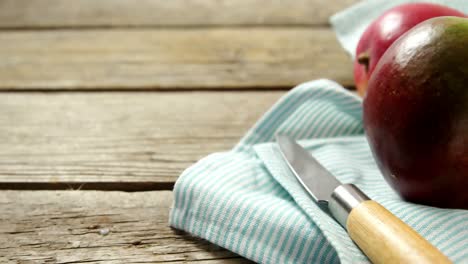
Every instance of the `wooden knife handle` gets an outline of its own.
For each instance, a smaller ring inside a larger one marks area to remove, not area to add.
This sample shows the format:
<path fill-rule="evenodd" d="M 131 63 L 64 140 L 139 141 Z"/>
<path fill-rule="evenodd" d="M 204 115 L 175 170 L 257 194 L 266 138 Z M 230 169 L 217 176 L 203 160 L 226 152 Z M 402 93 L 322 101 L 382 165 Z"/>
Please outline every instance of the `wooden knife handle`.
<path fill-rule="evenodd" d="M 378 203 L 372 200 L 368 200 L 361 203 L 356 207 L 351 210 L 346 223 L 348 232 L 350 236 L 353 240 L 368 257 L 374 263 L 436 263 L 440 264 L 445 263 L 451 263 L 451 261 L 436 248 L 410 227 Z"/>

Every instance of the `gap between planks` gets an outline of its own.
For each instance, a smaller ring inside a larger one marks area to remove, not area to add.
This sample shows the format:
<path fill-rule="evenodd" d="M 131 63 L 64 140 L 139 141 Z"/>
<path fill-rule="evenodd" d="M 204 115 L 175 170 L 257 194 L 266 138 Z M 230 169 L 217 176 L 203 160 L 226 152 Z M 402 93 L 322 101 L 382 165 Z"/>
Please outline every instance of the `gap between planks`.
<path fill-rule="evenodd" d="M 173 88 L 141 88 L 137 87 L 131 88 L 120 88 L 106 87 L 93 89 L 93 88 L 80 89 L 79 87 L 72 90 L 71 89 L 53 88 L 44 89 L 38 88 L 22 89 L 6 89 L 0 90 L 0 94 L 5 93 L 44 93 L 42 94 L 51 93 L 69 93 L 69 94 L 86 92 L 87 93 L 103 93 L 101 92 L 112 93 L 114 92 L 119 93 L 145 93 L 149 92 L 166 93 L 174 93 L 197 92 L 203 93 L 204 92 L 234 92 L 238 93 L 253 92 L 266 92 L 289 91 L 294 87 L 288 86 L 274 86 L 272 87 L 245 87 L 241 88 L 229 87 L 220 87 L 206 88 L 202 87 L 180 88 L 175 87 Z M 355 86 L 349 86 L 343 85 L 344 88 L 348 90 L 356 90 Z"/>
<path fill-rule="evenodd" d="M 31 191 L 52 190 L 83 191 L 87 190 L 108 191 L 140 192 L 144 191 L 173 190 L 175 182 L 174 181 L 166 182 L 155 182 L 151 181 L 145 182 L 87 182 L 83 183 L 69 182 L 64 181 L 60 182 L 35 182 L 33 180 L 30 182 L 0 182 L 0 190 L 27 190 Z"/>
<path fill-rule="evenodd" d="M 96 26 L 68 26 L 26 27 L 12 27 L 0 28 L 0 32 L 10 32 L 33 31 L 37 32 L 46 31 L 83 31 L 104 30 L 108 31 L 117 30 L 186 30 L 205 29 L 207 30 L 222 29 L 245 29 L 260 28 L 273 29 L 277 28 L 316 29 L 330 29 L 331 25 L 327 24 L 308 25 L 304 24 L 264 24 L 260 25 L 256 24 L 230 25 L 215 24 L 211 25 L 181 25 L 159 26 L 145 25 L 133 26 L 129 25 L 115 26 L 108 26 L 104 25 Z"/>

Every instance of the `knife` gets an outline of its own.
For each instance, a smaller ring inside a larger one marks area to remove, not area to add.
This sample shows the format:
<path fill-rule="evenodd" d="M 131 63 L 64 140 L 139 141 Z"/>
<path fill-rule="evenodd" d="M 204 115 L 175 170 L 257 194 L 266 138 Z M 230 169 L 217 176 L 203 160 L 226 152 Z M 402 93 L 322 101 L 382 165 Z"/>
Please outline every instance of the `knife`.
<path fill-rule="evenodd" d="M 414 230 L 378 203 L 372 200 L 353 184 L 342 184 L 309 153 L 291 138 L 283 135 L 277 135 L 277 142 L 284 159 L 295 176 L 302 186 L 319 205 L 323 209 L 328 208 L 328 212 L 345 228 L 351 238 L 373 263 L 451 263 L 449 259 Z"/>

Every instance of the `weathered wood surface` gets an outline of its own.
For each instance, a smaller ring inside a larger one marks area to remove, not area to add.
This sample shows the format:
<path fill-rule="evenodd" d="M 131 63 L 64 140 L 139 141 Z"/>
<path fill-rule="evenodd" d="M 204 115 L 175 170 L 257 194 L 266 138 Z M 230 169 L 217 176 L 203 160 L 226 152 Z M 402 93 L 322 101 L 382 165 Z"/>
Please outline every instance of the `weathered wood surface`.
<path fill-rule="evenodd" d="M 258 92 L 201 91 L 199 92 L 150 92 L 34 93 L 0 93 L 0 175 L 0 188 L 6 188 L 111 189 L 130 190 L 169 189 L 182 171 L 190 165 L 209 153 L 230 150 L 263 113 L 275 103 L 284 91 Z"/>
<path fill-rule="evenodd" d="M 317 0 L 238 0 L 234 1 L 216 0 L 34 0 L 28 1 L 0 0 L 0 182 L 0 259 L 0 263 L 188 263 L 249 263 L 245 259 L 209 243 L 172 229 L 168 227 L 168 214 L 172 196 L 170 189 L 182 171 L 202 157 L 212 152 L 229 150 L 266 110 L 288 89 L 301 82 L 318 78 L 331 78 L 346 86 L 353 86 L 351 60 L 340 46 L 328 25 L 330 15 L 358 1 L 354 0 L 321 1 Z M 4 189 L 49 189 L 55 191 L 8 191 Z M 129 193 L 110 191 L 83 191 L 87 189 L 141 191 Z"/>
<path fill-rule="evenodd" d="M 172 199 L 172 193 L 168 191 L 130 193 L 118 192 L 71 191 L 0 191 L 0 263 L 82 263 L 86 262 L 101 263 L 157 263 L 161 262 L 182 263 L 190 262 L 205 263 L 249 263 L 248 261 L 228 251 L 202 240 L 190 237 L 172 229 L 168 225 L 169 210 Z"/>
<path fill-rule="evenodd" d="M 208 0 L 94 0 L 30 0 L 26 1 L 10 0 L 1 0 L 0 5 L 0 28 L 80 27 L 119 26 L 217 26 L 260 25 L 303 25 L 310 26 L 327 24 L 329 16 L 357 2 L 357 0 L 337 0 L 333 1 L 315 0 L 240 0 L 230 1 Z"/>
<path fill-rule="evenodd" d="M 289 88 L 301 82 L 318 78 L 329 78 L 348 86 L 353 85 L 351 60 L 339 45 L 331 29 L 287 28 L 232 28 L 230 29 L 183 29 L 177 30 L 155 29 L 83 30 L 5 31 L 0 36 L 0 89 L 81 89 L 173 89 L 264 88 Z"/>

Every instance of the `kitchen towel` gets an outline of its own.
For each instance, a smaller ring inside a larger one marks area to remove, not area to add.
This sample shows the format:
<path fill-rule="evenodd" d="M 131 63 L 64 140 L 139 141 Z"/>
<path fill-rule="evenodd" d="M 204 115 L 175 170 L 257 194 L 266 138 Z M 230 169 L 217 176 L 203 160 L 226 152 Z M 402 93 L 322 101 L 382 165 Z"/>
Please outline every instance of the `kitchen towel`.
<path fill-rule="evenodd" d="M 170 217 L 170 225 L 212 242 L 258 263 L 368 263 L 368 260 L 351 240 L 344 229 L 319 208 L 302 188 L 282 159 L 274 139 L 276 133 L 286 134 L 296 139 L 343 183 L 354 183 L 365 192 L 411 226 L 448 256 L 456 263 L 468 263 L 468 211 L 435 208 L 405 202 L 388 186 L 375 164 L 362 128 L 361 99 L 331 80 L 317 80 L 299 85 L 286 94 L 255 124 L 231 151 L 211 154 L 184 171 L 177 181 L 174 190 L 174 202 Z M 361 8 L 361 15 L 365 17 L 365 8 Z"/>

